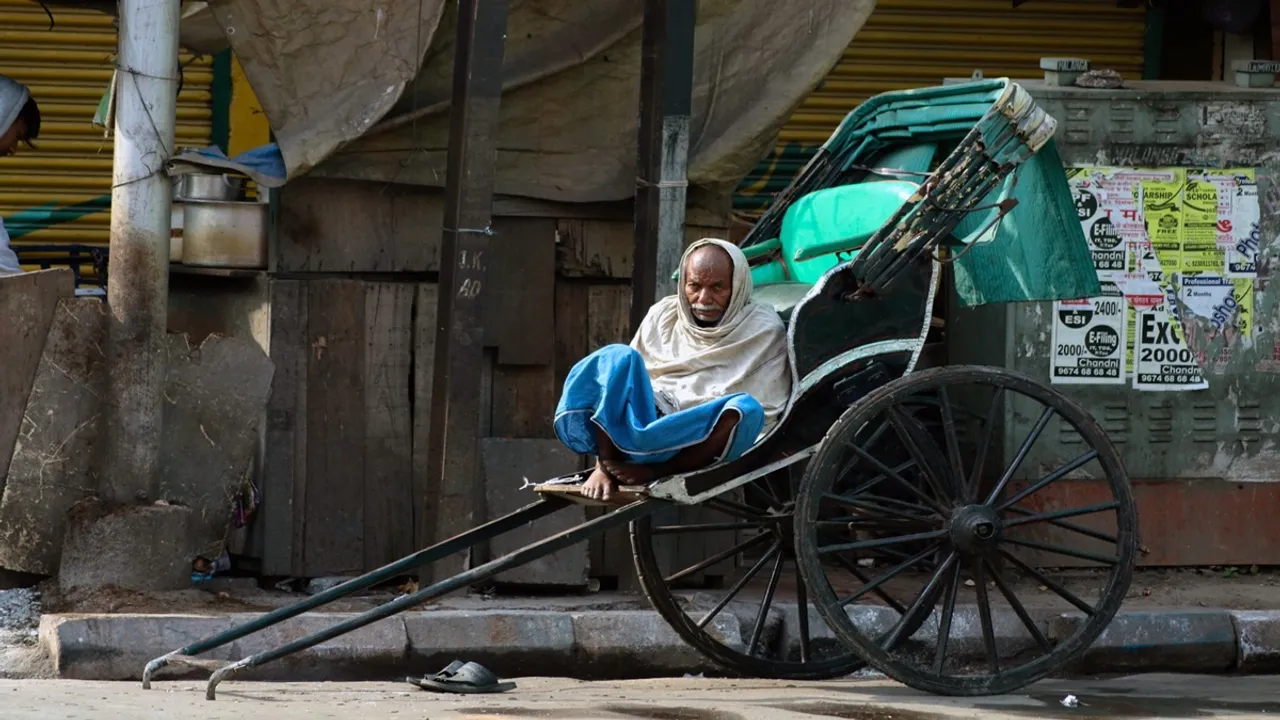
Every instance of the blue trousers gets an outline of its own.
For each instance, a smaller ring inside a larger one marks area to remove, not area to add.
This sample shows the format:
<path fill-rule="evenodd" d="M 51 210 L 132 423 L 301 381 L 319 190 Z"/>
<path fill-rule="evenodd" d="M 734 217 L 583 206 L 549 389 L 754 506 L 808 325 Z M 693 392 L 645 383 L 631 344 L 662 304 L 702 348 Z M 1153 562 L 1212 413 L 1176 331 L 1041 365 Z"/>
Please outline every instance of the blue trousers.
<path fill-rule="evenodd" d="M 568 375 L 557 409 L 554 423 L 557 436 L 567 447 L 580 454 L 598 455 L 596 428 L 602 429 L 618 449 L 633 463 L 658 463 L 668 461 L 681 450 L 706 440 L 725 412 L 737 412 L 739 421 L 721 460 L 731 460 L 740 456 L 753 445 L 764 425 L 764 411 L 759 402 L 746 393 L 731 394 L 669 415 L 659 416 L 650 380 L 641 356 L 629 346 L 616 344 L 603 347 L 577 363 Z"/>

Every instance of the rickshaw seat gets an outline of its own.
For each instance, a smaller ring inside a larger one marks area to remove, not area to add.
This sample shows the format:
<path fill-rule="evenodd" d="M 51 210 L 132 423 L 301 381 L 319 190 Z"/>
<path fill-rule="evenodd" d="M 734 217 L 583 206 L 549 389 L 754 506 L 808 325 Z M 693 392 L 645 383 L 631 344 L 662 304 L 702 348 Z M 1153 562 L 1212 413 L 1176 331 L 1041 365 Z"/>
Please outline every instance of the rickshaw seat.
<path fill-rule="evenodd" d="M 772 282 L 755 286 L 751 296 L 753 301 L 772 306 L 778 313 L 784 323 L 789 324 L 791 313 L 812 287 L 808 282 Z"/>
<path fill-rule="evenodd" d="M 784 215 L 780 235 L 781 254 L 790 280 L 811 284 L 818 281 L 824 273 L 838 262 L 834 254 L 839 251 L 856 251 L 893 216 L 896 211 L 914 194 L 918 186 L 914 183 L 897 180 L 886 180 L 833 187 L 811 193 L 796 200 Z"/>
<path fill-rule="evenodd" d="M 887 220 L 902 202 L 899 197 L 906 186 L 915 191 L 915 183 L 904 183 L 886 173 L 870 173 L 863 181 L 812 193 L 820 197 L 803 196 L 796 204 L 837 205 L 831 211 L 850 211 L 851 222 L 858 223 L 858 215 L 864 212 L 861 203 L 873 206 L 864 224 L 875 225 L 869 232 L 863 227 L 855 238 L 850 234 L 804 238 L 813 232 L 796 226 L 804 224 L 793 204 L 782 221 L 781 233 L 789 233 L 785 241 L 776 237 L 744 247 L 742 251 L 753 265 L 751 276 L 756 285 L 781 282 L 813 282 L 838 263 L 835 252 L 851 246 L 860 247 L 878 228 L 877 220 Z M 893 147 L 872 160 L 872 166 L 909 174 L 927 172 L 939 152 L 937 142 L 920 142 L 913 145 Z M 873 209 L 884 204 L 891 205 L 887 210 Z M 812 216 L 817 208 L 810 208 L 807 214 Z M 883 187 L 864 188 L 876 183 Z M 803 271 L 796 267 L 797 261 L 803 265 Z M 862 190 L 849 190 L 850 186 Z"/>
<path fill-rule="evenodd" d="M 780 239 L 783 250 L 790 253 L 793 261 L 798 262 L 843 250 L 857 250 L 919 189 L 916 183 L 888 180 L 833 187 L 808 194 L 793 203 L 784 217 Z"/>

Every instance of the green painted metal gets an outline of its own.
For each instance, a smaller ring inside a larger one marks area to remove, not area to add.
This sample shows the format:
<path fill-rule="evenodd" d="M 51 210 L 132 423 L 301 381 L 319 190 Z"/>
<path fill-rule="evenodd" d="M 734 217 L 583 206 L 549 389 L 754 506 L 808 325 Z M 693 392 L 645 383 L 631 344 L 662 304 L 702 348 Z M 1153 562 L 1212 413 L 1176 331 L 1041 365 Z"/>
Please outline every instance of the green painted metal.
<path fill-rule="evenodd" d="M 800 242 L 793 238 L 789 250 L 771 263 L 753 268 L 753 280 L 758 284 L 800 279 L 810 283 L 839 261 L 834 252 L 843 249 L 855 249 L 864 243 L 869 233 L 856 242 L 841 243 L 840 238 L 852 238 L 860 233 L 811 228 L 800 233 L 817 235 L 813 239 Z M 894 197 L 901 196 L 901 191 L 894 188 L 915 188 L 913 184 L 891 179 L 897 176 L 921 178 L 929 171 L 938 151 L 936 143 L 920 143 L 890 150 L 877 160 L 877 173 L 864 177 L 862 185 L 833 188 L 814 194 L 829 193 L 828 201 L 834 201 L 848 193 L 849 202 L 833 203 L 829 211 L 856 215 L 864 211 L 858 193 L 866 193 L 867 189 L 851 190 L 845 188 L 864 188 L 872 184 L 890 183 L 879 190 L 872 188 L 869 192 L 888 193 Z M 815 201 L 802 197 L 796 204 L 802 210 L 789 210 L 788 217 L 800 212 Z M 895 203 L 891 197 L 886 201 L 895 206 L 878 221 L 881 225 L 906 198 L 902 197 Z M 847 243 L 848 247 L 831 247 L 815 252 L 814 246 L 833 243 L 838 246 Z M 830 222 L 838 223 L 851 221 L 838 217 L 830 217 Z M 871 220 L 855 218 L 851 222 L 869 224 Z M 807 275 L 796 268 L 797 261 L 807 269 Z M 820 261 L 812 259 L 821 254 L 830 254 Z M 783 234 L 787 233 L 787 220 L 784 216 Z M 744 249 L 748 253 L 755 249 L 754 245 Z M 779 251 L 784 244 L 777 240 Z"/>
<path fill-rule="evenodd" d="M 230 129 L 230 109 L 232 97 L 232 50 L 226 49 L 215 55 L 212 68 L 213 74 L 211 89 L 212 114 L 211 121 L 212 142 L 225 153 L 229 153 Z"/>
<path fill-rule="evenodd" d="M 822 171 L 805 170 L 802 179 L 764 215 L 744 244 L 749 248 L 755 238 L 780 237 L 783 248 L 780 261 L 757 267 L 752 274 L 756 282 L 797 281 L 811 282 L 839 261 L 835 255 L 818 257 L 822 252 L 857 248 L 857 237 L 870 225 L 883 225 L 894 213 L 884 214 L 882 206 L 856 197 L 858 193 L 889 192 L 912 186 L 902 180 L 886 179 L 884 167 L 893 163 L 918 165 L 908 171 L 926 170 L 936 156 L 946 156 L 975 126 L 982 130 L 987 112 L 1008 88 L 1008 80 L 990 80 L 879 94 L 850 113 L 823 147 Z M 1089 249 L 1076 215 L 1061 160 L 1051 142 L 1038 155 L 1011 161 L 1021 168 L 977 203 L 985 209 L 970 214 L 952 233 L 971 248 L 956 260 L 957 291 L 964 306 L 1092 296 L 1101 292 Z M 841 196 L 849 192 L 849 202 L 835 203 L 802 223 L 806 208 Z M 1010 198 L 1022 206 L 1001 217 L 991 206 Z M 994 152 L 1005 152 L 1002 138 L 986 138 Z M 863 186 L 870 189 L 844 189 L 839 186 Z M 825 225 L 814 225 L 820 214 Z M 998 122 L 988 130 L 998 132 Z"/>
<path fill-rule="evenodd" d="M 751 269 L 752 280 L 756 288 L 773 283 L 783 283 L 788 282 L 790 278 L 785 267 L 780 258 L 776 258 L 765 264 L 756 266 Z"/>
<path fill-rule="evenodd" d="M 784 215 L 781 241 L 769 247 L 780 249 L 779 257 L 752 269 L 753 280 L 758 287 L 774 283 L 815 283 L 821 275 L 844 259 L 856 257 L 856 252 L 912 195 L 918 187 L 915 183 L 900 181 L 867 182 L 813 192 L 797 200 Z M 999 211 L 996 204 L 1013 196 L 1016 185 L 1011 176 L 988 203 L 992 207 L 965 215 L 953 232 L 952 246 L 969 246 L 982 267 L 1001 268 L 1001 264 L 983 255 L 1017 252 L 1021 255 L 1033 255 L 1026 262 L 1050 262 L 1056 267 L 1069 260 L 1043 255 L 1062 248 L 1064 244 L 1032 242 L 989 248 Z M 1075 210 L 1063 175 L 1062 185 L 1046 195 L 1030 198 L 1031 207 L 1023 209 L 1040 217 L 1056 217 L 1054 224 L 1067 224 L 1075 219 Z M 984 298 L 983 278 L 975 281 L 972 269 L 962 263 L 956 271 L 957 286 L 963 295 Z M 1042 181 L 1051 186 L 1057 176 L 1053 163 L 1039 165 L 1030 172 L 1049 173 Z M 998 286 L 1003 289 L 1020 285 L 1024 270 L 1015 276 L 1000 276 Z M 995 282 L 995 277 L 986 277 L 986 286 Z"/>
<path fill-rule="evenodd" d="M 17 239 L 37 231 L 75 220 L 92 214 L 109 210 L 111 197 L 109 193 L 82 203 L 70 205 L 61 205 L 50 203 L 37 207 L 25 209 L 4 218 L 5 227 L 11 239 Z"/>
<path fill-rule="evenodd" d="M 869 96 L 903 87 L 920 87 L 943 83 L 944 78 L 968 75 L 976 68 L 983 68 L 988 76 L 1038 77 L 1037 58 L 1045 55 L 1088 58 L 1097 66 L 1119 69 L 1126 78 L 1157 77 L 1149 71 L 1143 75 L 1144 49 L 1150 63 L 1152 21 L 1143 22 L 1143 15 L 1161 12 L 1145 0 L 1133 8 L 1119 9 L 1104 0 L 1059 3 L 1044 12 L 1022 8 L 1015 10 L 1008 0 L 881 0 L 837 65 L 794 112 L 781 129 L 778 142 L 738 186 L 733 197 L 734 211 L 747 217 L 762 212 L 820 148 L 820 136 L 831 133 L 842 114 L 852 110 Z"/>
<path fill-rule="evenodd" d="M 781 242 L 775 238 L 763 243 L 759 243 L 743 250 L 744 254 L 749 262 L 776 252 L 781 250 Z"/>
<path fill-rule="evenodd" d="M 839 262 L 838 253 L 851 253 L 857 250 L 896 213 L 899 208 L 917 191 L 919 185 L 902 181 L 887 181 L 841 186 L 818 191 L 800 198 L 788 208 L 783 220 L 781 233 L 782 259 L 787 265 L 791 278 L 799 282 L 814 283 L 827 271 Z"/>
<path fill-rule="evenodd" d="M 878 158 L 873 176 L 866 179 L 867 182 L 877 180 L 903 177 L 919 182 L 928 171 L 932 168 L 939 149 L 937 143 L 919 143 L 891 149 Z"/>

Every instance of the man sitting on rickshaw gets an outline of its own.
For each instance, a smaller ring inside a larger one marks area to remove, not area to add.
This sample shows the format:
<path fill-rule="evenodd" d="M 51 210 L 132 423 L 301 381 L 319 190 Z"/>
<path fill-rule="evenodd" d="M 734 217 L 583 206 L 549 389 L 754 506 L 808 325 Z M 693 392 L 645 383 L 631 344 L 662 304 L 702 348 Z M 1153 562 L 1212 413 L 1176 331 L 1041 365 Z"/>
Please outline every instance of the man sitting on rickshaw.
<path fill-rule="evenodd" d="M 677 294 L 659 300 L 647 314 L 630 346 L 616 344 L 601 348 L 579 362 L 568 375 L 555 418 L 556 434 L 574 452 L 598 456 L 597 464 L 581 492 L 591 498 L 608 501 L 618 485 L 638 485 L 739 457 L 778 421 L 789 400 L 791 384 L 785 325 L 771 306 L 751 302 L 752 281 L 746 257 L 737 246 L 721 240 L 703 239 L 688 247 L 681 261 Z"/>

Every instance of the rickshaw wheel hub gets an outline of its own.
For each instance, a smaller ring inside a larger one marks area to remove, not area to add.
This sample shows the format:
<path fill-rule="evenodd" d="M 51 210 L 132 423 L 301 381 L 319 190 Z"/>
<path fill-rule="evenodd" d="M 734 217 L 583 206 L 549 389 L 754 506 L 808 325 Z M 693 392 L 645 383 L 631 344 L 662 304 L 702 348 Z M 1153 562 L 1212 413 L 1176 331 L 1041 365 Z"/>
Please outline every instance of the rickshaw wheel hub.
<path fill-rule="evenodd" d="M 949 524 L 950 538 L 955 548 L 962 553 L 971 554 L 983 553 L 997 546 L 1003 536 L 1004 527 L 997 510 L 984 505 L 970 505 L 957 508 L 953 514 Z"/>

